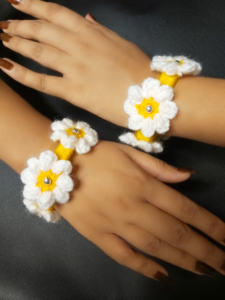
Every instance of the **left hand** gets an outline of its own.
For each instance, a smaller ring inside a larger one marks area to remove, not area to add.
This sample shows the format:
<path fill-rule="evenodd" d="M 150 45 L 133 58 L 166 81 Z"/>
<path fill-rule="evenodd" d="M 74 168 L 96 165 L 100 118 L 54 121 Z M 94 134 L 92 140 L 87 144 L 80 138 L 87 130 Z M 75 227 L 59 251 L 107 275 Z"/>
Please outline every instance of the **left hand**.
<path fill-rule="evenodd" d="M 38 18 L 40 20 L 13 20 L 8 23 L 8 28 L 3 31 L 12 36 L 12 39 L 3 34 L 4 45 L 9 48 L 49 68 L 62 73 L 63 77 L 48 76 L 31 71 L 14 62 L 12 70 L 1 69 L 11 77 L 25 85 L 44 92 L 64 99 L 105 119 L 121 126 L 127 127 L 127 116 L 123 109 L 123 104 L 126 99 L 129 86 L 133 84 L 140 84 L 147 77 L 158 77 L 158 74 L 150 70 L 150 59 L 141 49 L 95 21 L 89 15 L 86 19 L 71 10 L 54 3 L 49 3 L 42 1 L 22 0 L 13 6 L 19 10 Z"/>

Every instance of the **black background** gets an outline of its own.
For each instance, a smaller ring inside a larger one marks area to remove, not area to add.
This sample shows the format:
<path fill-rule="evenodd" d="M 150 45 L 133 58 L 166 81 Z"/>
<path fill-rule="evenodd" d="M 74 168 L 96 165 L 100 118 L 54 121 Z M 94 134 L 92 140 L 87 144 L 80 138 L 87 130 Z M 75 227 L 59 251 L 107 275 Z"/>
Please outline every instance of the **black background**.
<path fill-rule="evenodd" d="M 57 224 L 50 224 L 28 213 L 22 203 L 22 185 L 18 175 L 0 160 L 0 300 L 148 300 L 156 300 L 225 299 L 225 277 L 218 273 L 214 278 L 196 275 L 164 262 L 156 259 L 166 268 L 174 282 L 171 287 L 165 287 L 159 283 L 120 265 L 106 255 L 97 247 L 82 236 L 64 220 Z M 203 76 L 225 78 L 224 50 L 225 46 L 225 2 L 221 0 L 192 0 L 188 1 L 182 0 L 159 1 L 147 0 L 82 0 L 71 1 L 60 0 L 59 3 L 78 12 L 83 16 L 88 12 L 92 13 L 98 21 L 139 46 L 151 57 L 158 54 L 186 55 L 197 60 L 203 64 Z M 225 221 L 225 189 L 224 185 L 225 171 L 225 149 L 183 139 L 171 138 L 166 144 L 165 152 L 158 157 L 173 165 L 195 169 L 197 173 L 188 182 L 174 185 L 175 188 Z M 50 118 L 71 116 L 90 123 L 98 132 L 101 139 L 116 141 L 122 129 L 59 99 L 46 95 L 25 87 L 9 78 L 0 71 L 2 79 L 37 109 Z M 7 49 L 0 45 L 0 57 L 8 57 L 36 71 L 49 74 L 55 73 Z M 30 18 L 17 11 L 6 1 L 0 0 L 0 20 Z M 17 123 L 13 133 L 17 135 Z"/>

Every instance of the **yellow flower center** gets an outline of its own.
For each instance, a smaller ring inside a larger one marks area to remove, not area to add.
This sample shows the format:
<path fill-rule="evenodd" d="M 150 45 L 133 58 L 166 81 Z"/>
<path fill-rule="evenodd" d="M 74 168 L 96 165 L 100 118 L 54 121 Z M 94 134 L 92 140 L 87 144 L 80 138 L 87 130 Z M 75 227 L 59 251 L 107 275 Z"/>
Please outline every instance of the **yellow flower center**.
<path fill-rule="evenodd" d="M 139 130 L 135 132 L 135 135 L 138 140 L 146 141 L 146 142 L 150 143 L 155 142 L 158 138 L 159 135 L 157 134 L 155 134 L 151 137 L 146 137 L 142 134 L 141 130 Z"/>
<path fill-rule="evenodd" d="M 140 104 L 135 105 L 135 106 L 138 111 L 138 113 L 146 118 L 151 117 L 153 120 L 154 115 L 158 113 L 159 111 L 158 106 L 159 108 L 159 103 L 154 100 L 152 96 L 151 98 L 147 99 L 144 99 L 142 103 Z"/>
<path fill-rule="evenodd" d="M 78 138 L 83 138 L 85 134 L 85 132 L 81 129 L 80 129 L 73 127 L 74 128 L 70 128 L 65 130 L 68 134 L 70 137 L 70 135 L 74 135 Z"/>
<path fill-rule="evenodd" d="M 56 182 L 60 174 L 55 174 L 50 170 L 46 172 L 43 171 L 42 170 L 40 175 L 38 175 L 37 180 L 38 178 L 38 183 L 35 185 L 40 188 L 42 193 L 46 191 L 53 191 L 56 186 Z"/>

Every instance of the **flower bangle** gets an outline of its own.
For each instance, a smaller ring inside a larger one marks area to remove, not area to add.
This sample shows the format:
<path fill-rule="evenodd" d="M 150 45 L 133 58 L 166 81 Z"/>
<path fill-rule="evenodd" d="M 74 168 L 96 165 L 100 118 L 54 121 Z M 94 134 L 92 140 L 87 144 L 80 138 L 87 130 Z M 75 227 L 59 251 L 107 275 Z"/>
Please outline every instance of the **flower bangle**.
<path fill-rule="evenodd" d="M 143 82 L 141 87 L 137 85 L 131 86 L 128 91 L 128 97 L 124 104 L 124 110 L 129 115 L 128 124 L 129 128 L 136 132 L 129 132 L 119 136 L 120 141 L 141 149 L 147 152 L 162 152 L 163 149 L 161 140 L 165 138 L 161 136 L 169 130 L 170 124 L 170 120 L 174 118 L 178 112 L 178 108 L 175 102 L 172 101 L 174 96 L 173 89 L 178 79 L 184 75 L 198 75 L 202 69 L 200 64 L 183 56 L 155 56 L 152 60 L 150 69 L 161 72 L 159 79 L 148 78 Z"/>
<path fill-rule="evenodd" d="M 24 197 L 23 202 L 30 212 L 44 218 L 48 222 L 56 223 L 62 218 L 54 208 L 54 204 L 57 203 L 63 204 L 68 202 L 70 197 L 69 193 L 73 190 L 75 184 L 70 175 L 72 171 L 72 163 L 69 161 L 75 150 L 79 154 L 81 154 L 89 152 L 92 146 L 96 145 L 98 141 L 97 133 L 85 122 L 74 122 L 67 118 L 66 118 L 61 121 L 54 121 L 51 126 L 53 133 L 50 138 L 54 141 L 59 141 L 60 143 L 54 152 L 48 150 L 41 153 L 38 159 L 34 157 L 29 159 L 27 162 L 27 168 L 21 172 L 21 179 L 24 184 L 23 195 Z"/>

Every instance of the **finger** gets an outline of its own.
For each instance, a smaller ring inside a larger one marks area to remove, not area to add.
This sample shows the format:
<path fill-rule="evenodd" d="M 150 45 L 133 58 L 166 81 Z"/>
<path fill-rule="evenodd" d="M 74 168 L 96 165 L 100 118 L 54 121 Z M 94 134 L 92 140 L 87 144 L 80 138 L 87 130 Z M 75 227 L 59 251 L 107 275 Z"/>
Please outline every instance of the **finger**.
<path fill-rule="evenodd" d="M 36 40 L 47 45 L 49 45 L 61 50 L 67 53 L 69 48 L 70 49 L 74 47 L 73 37 L 72 33 L 66 30 L 48 22 L 41 20 L 13 20 L 9 22 L 7 29 L 4 29 L 4 32 L 10 35 L 19 36 L 23 38 L 29 39 Z"/>
<path fill-rule="evenodd" d="M 58 77 L 45 75 L 46 74 L 40 74 L 23 67 L 20 65 L 8 59 L 1 59 L 0 62 L 0 66 L 1 70 L 10 76 L 10 77 L 26 86 L 33 88 L 39 91 L 44 92 L 48 94 L 62 98 L 66 89 L 67 91 L 67 82 L 65 78 Z M 68 84 L 68 88 L 69 90 L 69 86 Z"/>
<path fill-rule="evenodd" d="M 128 225 L 124 225 L 119 235 L 123 237 L 126 241 L 142 251 L 150 255 L 158 258 L 168 262 L 186 270 L 193 272 L 200 275 L 206 275 L 211 276 L 215 275 L 215 270 L 208 266 L 205 266 L 205 271 L 203 272 L 197 271 L 199 263 L 202 264 L 202 262 L 198 262 L 195 257 L 192 256 L 184 251 L 174 247 L 168 244 L 147 231 L 137 226 L 130 224 L 126 224 Z"/>
<path fill-rule="evenodd" d="M 163 277 L 165 282 L 169 282 L 168 274 L 166 270 L 161 266 L 157 263 L 131 248 L 126 242 L 119 237 L 114 234 L 108 233 L 104 233 L 106 234 L 101 234 L 101 236 L 95 243 L 109 256 L 117 262 L 122 265 L 127 267 L 148 277 L 154 279 L 156 279 L 158 271 L 166 276 Z"/>
<path fill-rule="evenodd" d="M 200 230 L 215 240 L 225 246 L 225 223 L 220 219 L 214 215 L 185 196 L 171 188 L 155 180 L 153 184 L 154 186 L 154 195 L 155 196 L 151 197 L 152 189 L 148 183 L 146 186 L 145 193 L 146 199 L 148 202 L 156 206 L 162 210 L 175 217 L 183 222 L 191 225 Z"/>
<path fill-rule="evenodd" d="M 16 5 L 13 5 L 16 9 L 33 16 L 39 19 L 45 20 L 54 24 L 62 28 L 75 32 L 79 30 L 81 26 L 90 23 L 81 16 L 75 12 L 67 8 L 55 3 L 51 3 L 42 1 L 27 0 L 23 0 Z"/>
<path fill-rule="evenodd" d="M 85 17 L 85 19 L 93 23 L 97 23 L 95 18 L 92 14 L 88 13 Z"/>
<path fill-rule="evenodd" d="M 135 214 L 131 214 L 129 222 L 135 224 L 144 229 L 150 232 L 156 236 L 163 240 L 169 244 L 186 252 L 195 257 L 199 260 L 207 264 L 221 273 L 225 275 L 225 270 L 222 270 L 222 267 L 225 261 L 225 253 L 220 249 L 210 242 L 205 238 L 193 230 L 187 225 L 154 206 L 148 203 L 144 202 L 142 206 L 138 205 L 135 210 Z"/>
<path fill-rule="evenodd" d="M 53 69 L 63 74 L 65 74 L 70 64 L 68 62 L 70 57 L 66 53 L 51 46 L 46 45 L 41 43 L 35 42 L 18 37 L 14 36 L 10 36 L 4 33 L 0 34 L 0 38 L 3 42 L 4 46 L 16 52 L 21 54 L 26 57 L 30 58 L 35 61 L 51 69 Z"/>
<path fill-rule="evenodd" d="M 122 147 L 123 151 L 125 150 L 132 160 L 148 173 L 155 178 L 161 181 L 171 183 L 175 183 L 187 180 L 191 175 L 191 171 L 182 169 L 179 169 L 168 164 L 163 161 L 152 156 L 127 146 L 128 147 Z"/>

